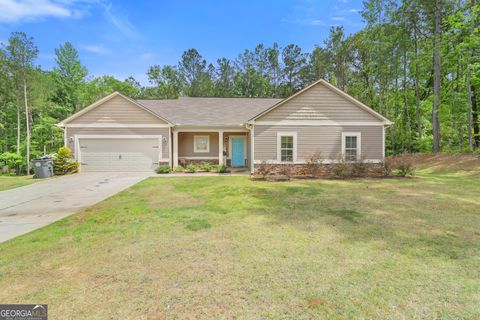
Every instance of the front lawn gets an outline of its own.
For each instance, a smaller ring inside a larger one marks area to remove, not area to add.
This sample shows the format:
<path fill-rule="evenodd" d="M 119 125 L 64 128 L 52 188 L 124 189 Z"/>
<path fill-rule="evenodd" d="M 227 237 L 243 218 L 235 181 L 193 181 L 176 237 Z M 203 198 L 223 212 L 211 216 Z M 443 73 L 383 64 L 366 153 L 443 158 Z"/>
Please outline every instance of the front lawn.
<path fill-rule="evenodd" d="M 52 319 L 118 319 L 123 318 L 156 319 L 480 319 L 480 179 L 476 171 L 440 173 L 430 170 L 420 172 L 419 178 L 339 181 L 334 180 L 296 181 L 284 183 L 252 182 L 246 177 L 184 177 L 150 178 L 86 211 L 29 234 L 0 245 L 0 302 L 5 303 L 48 303 Z"/>
<path fill-rule="evenodd" d="M 0 191 L 2 191 L 19 187 L 33 183 L 39 180 L 32 179 L 32 176 L 6 176 L 0 175 Z"/>

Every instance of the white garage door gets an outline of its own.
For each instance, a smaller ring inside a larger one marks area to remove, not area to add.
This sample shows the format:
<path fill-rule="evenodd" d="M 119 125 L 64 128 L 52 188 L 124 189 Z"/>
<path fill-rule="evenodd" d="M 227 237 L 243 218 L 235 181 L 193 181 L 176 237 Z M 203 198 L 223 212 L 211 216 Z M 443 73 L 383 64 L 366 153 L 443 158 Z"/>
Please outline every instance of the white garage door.
<path fill-rule="evenodd" d="M 104 171 L 115 171 L 119 172 L 138 171 L 151 171 L 158 165 L 159 161 L 160 147 L 158 138 L 144 138 L 140 139 L 130 138 L 112 138 L 82 138 L 79 139 L 81 172 Z"/>

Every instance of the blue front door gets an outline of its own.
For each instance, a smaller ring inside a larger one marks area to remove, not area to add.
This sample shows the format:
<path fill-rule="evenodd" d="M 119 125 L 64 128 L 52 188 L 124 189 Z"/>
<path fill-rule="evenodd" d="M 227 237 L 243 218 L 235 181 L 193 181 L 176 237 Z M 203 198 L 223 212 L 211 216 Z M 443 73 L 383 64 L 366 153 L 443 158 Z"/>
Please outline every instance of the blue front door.
<path fill-rule="evenodd" d="M 244 165 L 244 139 L 242 138 L 232 138 L 232 167 L 243 167 Z"/>

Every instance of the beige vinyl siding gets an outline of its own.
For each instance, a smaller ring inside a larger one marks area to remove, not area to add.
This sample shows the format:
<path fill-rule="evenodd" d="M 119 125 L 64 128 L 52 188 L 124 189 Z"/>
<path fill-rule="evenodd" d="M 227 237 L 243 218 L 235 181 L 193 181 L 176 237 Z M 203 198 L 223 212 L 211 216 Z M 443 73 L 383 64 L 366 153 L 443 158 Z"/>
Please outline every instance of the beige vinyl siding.
<path fill-rule="evenodd" d="M 124 98 L 120 96 L 115 96 L 102 104 L 72 120 L 69 124 L 146 124 L 166 124 L 166 122 L 161 119 Z"/>
<path fill-rule="evenodd" d="M 65 128 L 66 132 L 67 142 L 67 146 L 75 152 L 75 145 L 74 141 L 69 141 L 75 139 L 69 139 L 70 137 L 74 138 L 75 135 L 161 135 L 166 138 L 166 141 L 162 141 L 162 159 L 169 159 L 169 128 Z"/>
<path fill-rule="evenodd" d="M 308 90 L 281 105 L 255 120 L 258 121 L 307 120 L 322 120 L 345 121 L 380 121 L 370 113 L 353 104 L 352 102 L 327 88 L 323 85 L 319 83 Z"/>
<path fill-rule="evenodd" d="M 217 132 L 179 132 L 178 151 L 178 158 L 191 157 L 207 157 L 214 158 L 218 159 L 218 150 L 219 145 L 218 134 Z M 209 136 L 209 152 L 194 152 L 194 135 L 203 136 Z"/>
<path fill-rule="evenodd" d="M 365 159 L 372 160 L 378 160 L 383 158 L 383 126 L 277 126 L 255 125 L 254 130 L 254 154 L 255 160 L 262 161 L 266 161 L 270 160 L 277 161 L 277 132 L 297 132 L 297 161 L 303 161 L 311 152 L 320 152 L 324 159 L 333 160 L 337 159 L 341 153 L 342 142 L 341 137 L 342 132 L 361 132 L 361 152 Z"/>

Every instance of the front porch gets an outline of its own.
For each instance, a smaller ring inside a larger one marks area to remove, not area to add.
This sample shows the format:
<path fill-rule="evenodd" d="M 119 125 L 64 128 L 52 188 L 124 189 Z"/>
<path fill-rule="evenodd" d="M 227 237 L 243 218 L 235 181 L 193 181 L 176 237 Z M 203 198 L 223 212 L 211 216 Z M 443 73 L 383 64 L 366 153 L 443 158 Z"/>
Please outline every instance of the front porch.
<path fill-rule="evenodd" d="M 250 132 L 244 128 L 226 128 L 221 130 L 203 129 L 199 129 L 175 128 L 172 133 L 173 149 L 173 168 L 180 166 L 184 167 L 189 164 L 196 164 L 206 162 L 222 165 L 234 168 L 248 168 L 250 165 Z"/>

